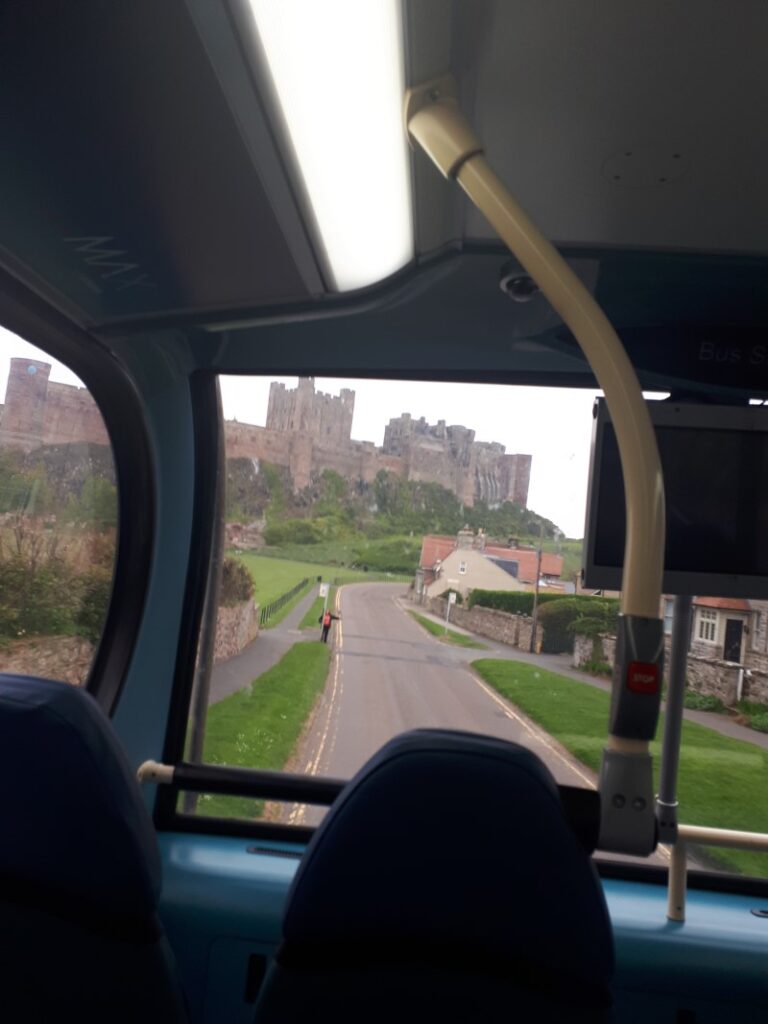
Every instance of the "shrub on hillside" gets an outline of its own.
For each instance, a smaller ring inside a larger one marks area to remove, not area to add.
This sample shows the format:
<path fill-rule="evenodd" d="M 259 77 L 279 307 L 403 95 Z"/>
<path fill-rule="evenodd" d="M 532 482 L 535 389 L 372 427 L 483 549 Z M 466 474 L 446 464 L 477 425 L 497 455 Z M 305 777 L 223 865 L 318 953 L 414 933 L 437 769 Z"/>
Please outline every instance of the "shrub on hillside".
<path fill-rule="evenodd" d="M 313 521 L 306 519 L 288 519 L 281 522 L 271 523 L 263 534 L 267 545 L 276 546 L 287 544 L 315 544 L 324 539 L 322 531 Z"/>
<path fill-rule="evenodd" d="M 230 607 L 248 600 L 252 598 L 254 593 L 253 579 L 244 564 L 236 558 L 225 557 L 223 564 L 219 604 L 226 607 Z"/>
<path fill-rule="evenodd" d="M 410 537 L 392 537 L 370 542 L 355 551 L 355 562 L 356 566 L 365 570 L 384 572 L 407 574 L 413 573 L 418 566 L 421 547 L 421 540 Z"/>

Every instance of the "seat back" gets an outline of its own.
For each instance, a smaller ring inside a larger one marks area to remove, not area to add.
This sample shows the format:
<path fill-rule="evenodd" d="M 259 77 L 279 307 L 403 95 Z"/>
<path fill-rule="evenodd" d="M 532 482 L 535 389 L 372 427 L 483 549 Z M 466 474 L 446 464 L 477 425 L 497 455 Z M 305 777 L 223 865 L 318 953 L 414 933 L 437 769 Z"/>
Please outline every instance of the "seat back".
<path fill-rule="evenodd" d="M 444 730 L 417 730 L 390 741 L 349 783 L 313 837 L 289 893 L 283 924 L 283 941 L 265 981 L 255 1014 L 259 1024 L 308 1018 L 359 1021 L 438 1019 L 448 1021 L 490 1019 L 499 1012 L 512 1019 L 604 1020 L 609 1016 L 613 945 L 608 911 L 594 867 L 564 818 L 556 784 L 546 767 L 527 749 L 501 740 Z"/>
<path fill-rule="evenodd" d="M 131 771 L 109 721 L 87 692 L 59 681 L 0 675 L 0 809 L 4 835 L 0 847 L 0 972 L 4 1020 L 175 1021 L 186 1019 L 171 954 L 157 916 L 161 869 L 154 829 Z"/>

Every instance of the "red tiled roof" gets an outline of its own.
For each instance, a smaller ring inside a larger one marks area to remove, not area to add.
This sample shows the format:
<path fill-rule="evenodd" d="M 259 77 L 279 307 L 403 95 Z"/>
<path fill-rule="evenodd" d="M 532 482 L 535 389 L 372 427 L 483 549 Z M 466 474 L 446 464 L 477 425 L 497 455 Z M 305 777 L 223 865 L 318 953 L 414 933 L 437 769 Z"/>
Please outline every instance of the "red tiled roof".
<path fill-rule="evenodd" d="M 420 565 L 423 568 L 433 568 L 437 561 L 443 561 L 456 547 L 456 537 L 437 535 L 428 535 L 423 538 Z"/>
<path fill-rule="evenodd" d="M 752 610 L 749 602 L 745 599 L 735 598 L 711 597 L 694 597 L 693 604 L 697 606 L 718 609 L 748 612 Z"/>
<path fill-rule="evenodd" d="M 511 548 L 493 545 L 489 545 L 482 553 L 487 556 L 519 562 L 518 578 L 524 582 L 534 582 L 536 573 L 537 552 L 532 549 Z M 426 569 L 433 568 L 437 560 L 442 561 L 456 549 L 456 537 L 440 535 L 428 535 L 423 538 L 420 566 Z M 563 564 L 562 556 L 544 552 L 542 555 L 541 570 L 543 576 L 561 577 Z"/>

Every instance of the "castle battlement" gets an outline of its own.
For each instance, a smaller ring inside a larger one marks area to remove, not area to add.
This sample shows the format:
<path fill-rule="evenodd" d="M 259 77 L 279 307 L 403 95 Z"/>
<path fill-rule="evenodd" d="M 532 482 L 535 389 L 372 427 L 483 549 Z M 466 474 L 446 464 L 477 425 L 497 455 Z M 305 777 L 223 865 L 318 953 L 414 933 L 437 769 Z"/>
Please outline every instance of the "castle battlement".
<path fill-rule="evenodd" d="M 349 480 L 371 483 L 382 469 L 410 480 L 439 483 L 469 506 L 480 500 L 493 506 L 510 500 L 526 506 L 532 460 L 529 454 L 508 454 L 500 442 L 475 442 L 475 431 L 462 425 L 448 425 L 444 419 L 430 425 L 423 416 L 415 420 L 408 412 L 390 420 L 385 430 L 383 447 L 351 438 L 355 391 L 344 387 L 337 396 L 315 390 L 313 378 L 300 378 L 295 389 L 274 381 L 270 386 L 266 427 L 225 421 L 227 456 L 260 459 L 289 469 L 295 491 L 305 488 L 323 469 L 333 469 Z M 50 365 L 41 361 L 13 358 L 11 364 L 4 406 L 0 406 L 0 444 L 30 450 L 42 445 L 79 442 L 110 443 L 98 408 L 86 388 L 50 382 Z"/>

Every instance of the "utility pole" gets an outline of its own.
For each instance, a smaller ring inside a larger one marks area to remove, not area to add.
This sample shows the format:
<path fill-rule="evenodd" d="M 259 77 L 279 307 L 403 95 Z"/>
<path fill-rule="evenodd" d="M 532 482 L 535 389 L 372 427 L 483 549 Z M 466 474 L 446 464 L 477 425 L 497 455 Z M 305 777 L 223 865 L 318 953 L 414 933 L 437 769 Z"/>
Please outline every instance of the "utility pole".
<path fill-rule="evenodd" d="M 543 523 L 541 523 L 537 558 L 536 573 L 534 589 L 534 597 L 532 613 L 532 622 L 530 646 L 530 653 L 536 653 L 537 620 L 538 608 L 539 583 L 541 571 L 543 532 Z"/>

